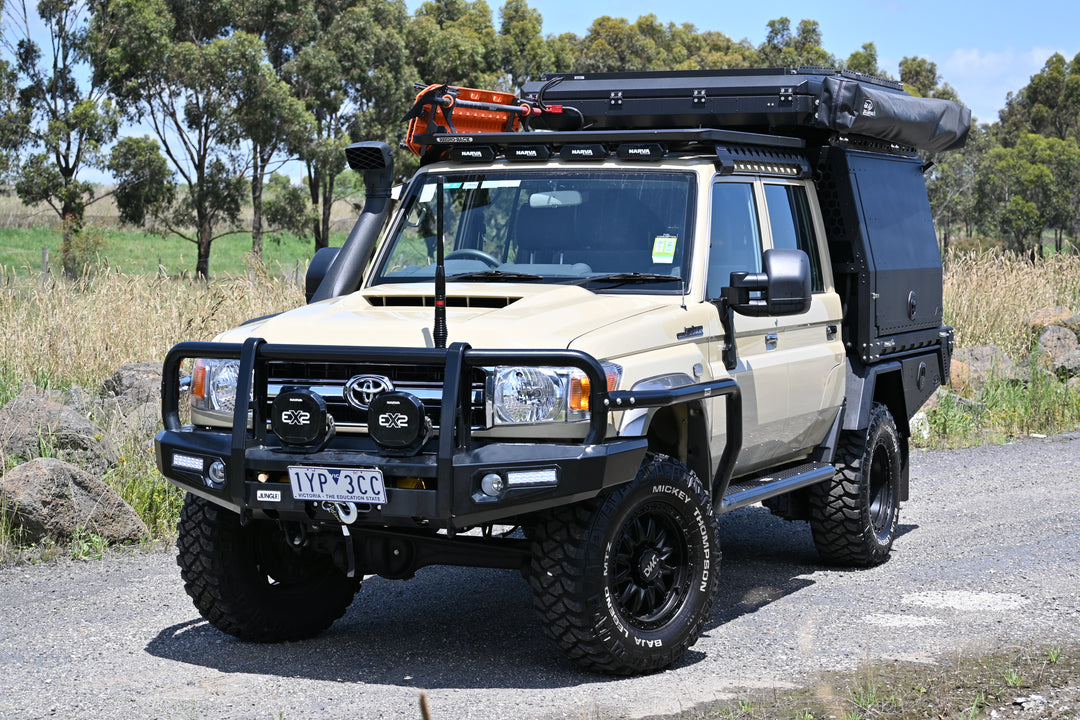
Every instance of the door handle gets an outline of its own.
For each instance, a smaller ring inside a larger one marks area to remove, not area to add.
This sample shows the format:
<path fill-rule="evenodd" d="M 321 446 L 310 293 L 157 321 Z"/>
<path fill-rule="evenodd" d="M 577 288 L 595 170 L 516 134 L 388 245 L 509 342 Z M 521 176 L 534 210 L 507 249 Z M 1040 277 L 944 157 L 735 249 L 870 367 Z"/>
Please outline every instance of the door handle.
<path fill-rule="evenodd" d="M 765 340 L 766 350 L 776 349 L 778 341 L 778 334 L 774 333 L 769 333 L 765 335 Z"/>

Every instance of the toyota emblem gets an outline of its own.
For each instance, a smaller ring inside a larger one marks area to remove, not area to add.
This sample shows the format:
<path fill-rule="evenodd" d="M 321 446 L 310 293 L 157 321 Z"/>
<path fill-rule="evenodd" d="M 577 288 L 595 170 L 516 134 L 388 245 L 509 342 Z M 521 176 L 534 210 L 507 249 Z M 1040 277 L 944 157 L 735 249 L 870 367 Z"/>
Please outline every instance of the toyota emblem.
<path fill-rule="evenodd" d="M 371 402 L 378 394 L 395 390 L 388 377 L 373 375 L 358 375 L 351 378 L 346 384 L 344 390 L 344 399 L 351 406 L 360 410 L 367 410 Z"/>

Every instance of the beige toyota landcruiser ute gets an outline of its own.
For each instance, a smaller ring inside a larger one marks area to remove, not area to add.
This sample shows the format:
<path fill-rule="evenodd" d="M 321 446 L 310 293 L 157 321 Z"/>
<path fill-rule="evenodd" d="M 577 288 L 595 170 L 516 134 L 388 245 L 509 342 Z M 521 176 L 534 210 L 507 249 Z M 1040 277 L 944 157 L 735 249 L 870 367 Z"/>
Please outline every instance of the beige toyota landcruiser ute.
<path fill-rule="evenodd" d="M 721 575 L 717 525 L 728 511 L 759 502 L 785 518 L 808 522 L 823 563 L 870 567 L 888 559 L 909 484 L 909 419 L 946 378 L 953 332 L 942 324 L 941 263 L 923 178 L 928 164 L 915 151 L 940 152 L 963 144 L 970 115 L 954 103 L 910 97 L 895 84 L 850 73 L 815 68 L 728 72 L 550 75 L 513 95 L 445 86 L 424 87 L 409 117 L 408 143 L 421 157 L 421 168 L 396 196 L 391 148 L 380 142 L 357 143 L 346 151 L 350 166 L 364 175 L 367 202 L 344 247 L 320 251 L 309 266 L 308 305 L 222 333 L 213 343 L 180 343 L 167 356 L 157 457 L 161 472 L 187 492 L 177 540 L 183 580 L 201 615 L 224 632 L 252 641 L 296 640 L 318 634 L 344 613 L 367 575 L 406 579 L 431 564 L 519 569 L 530 584 L 546 631 L 568 656 L 586 668 L 619 675 L 652 671 L 676 662 L 708 624 Z M 179 376 L 190 369 L 190 424 L 181 424 Z"/>

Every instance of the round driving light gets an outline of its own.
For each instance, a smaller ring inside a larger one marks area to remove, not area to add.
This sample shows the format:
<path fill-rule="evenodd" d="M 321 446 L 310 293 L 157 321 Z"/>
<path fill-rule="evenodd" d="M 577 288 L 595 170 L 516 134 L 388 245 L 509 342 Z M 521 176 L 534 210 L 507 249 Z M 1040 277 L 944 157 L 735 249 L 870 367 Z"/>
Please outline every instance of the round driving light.
<path fill-rule="evenodd" d="M 503 479 L 500 475 L 494 473 L 490 473 L 482 477 L 481 484 L 481 488 L 484 494 L 493 497 L 499 496 L 505 488 L 505 483 Z"/>
<path fill-rule="evenodd" d="M 219 490 L 224 488 L 226 481 L 226 468 L 223 462 L 219 460 L 215 460 L 210 466 L 204 479 L 205 484 L 212 489 Z"/>
<path fill-rule="evenodd" d="M 413 395 L 402 392 L 385 392 L 373 398 L 368 408 L 368 434 L 380 447 L 398 450 L 418 446 L 426 441 L 430 427 L 421 401 Z"/>
<path fill-rule="evenodd" d="M 309 389 L 298 389 L 281 392 L 274 400 L 271 410 L 271 429 L 285 444 L 301 446 L 319 444 L 325 437 L 328 425 L 326 404 L 322 397 Z"/>

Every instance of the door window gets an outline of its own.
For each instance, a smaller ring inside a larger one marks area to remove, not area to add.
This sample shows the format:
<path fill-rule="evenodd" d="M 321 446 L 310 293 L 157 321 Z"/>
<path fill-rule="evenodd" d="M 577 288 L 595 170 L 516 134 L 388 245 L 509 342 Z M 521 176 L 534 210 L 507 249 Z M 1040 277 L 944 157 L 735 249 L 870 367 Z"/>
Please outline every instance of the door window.
<path fill-rule="evenodd" d="M 719 182 L 713 185 L 712 198 L 711 241 L 707 285 L 708 298 L 720 297 L 722 287 L 729 285 L 731 272 L 760 272 L 762 267 L 761 254 L 761 232 L 754 197 L 753 185 L 749 183 Z"/>
<path fill-rule="evenodd" d="M 772 247 L 803 250 L 808 256 L 810 261 L 812 288 L 813 292 L 821 292 L 824 288 L 820 261 L 809 204 L 804 186 L 799 185 L 765 184 L 764 188 L 772 237 Z"/>

